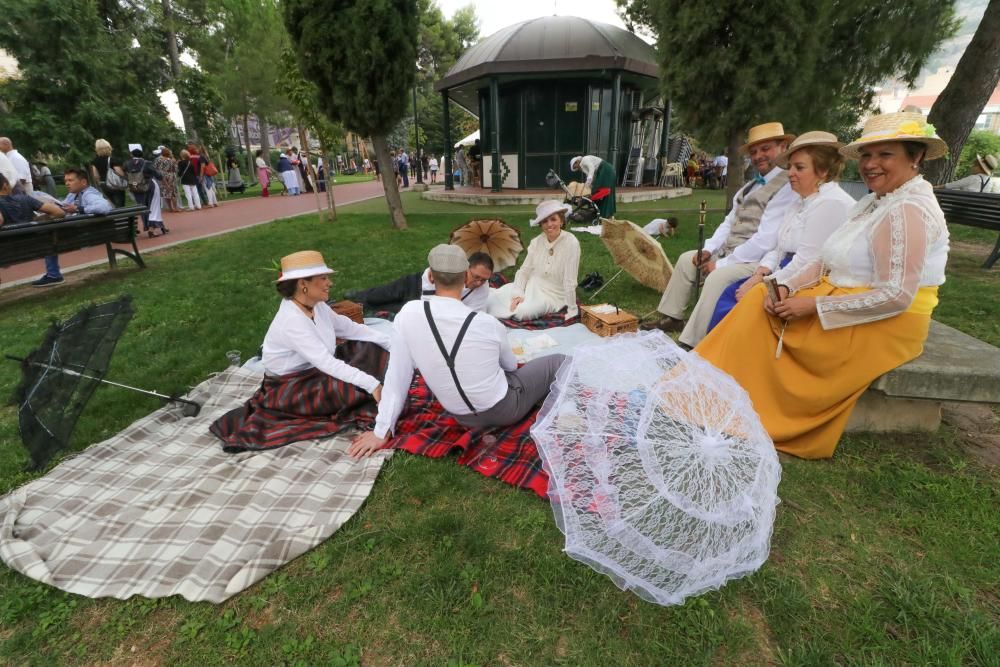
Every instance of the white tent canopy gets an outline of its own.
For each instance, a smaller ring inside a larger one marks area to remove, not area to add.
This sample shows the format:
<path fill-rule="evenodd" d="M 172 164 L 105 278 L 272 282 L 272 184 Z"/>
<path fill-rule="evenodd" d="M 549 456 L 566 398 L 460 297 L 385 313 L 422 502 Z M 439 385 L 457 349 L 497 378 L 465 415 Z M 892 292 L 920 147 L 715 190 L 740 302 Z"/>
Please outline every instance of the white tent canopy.
<path fill-rule="evenodd" d="M 462 146 L 470 146 L 474 144 L 476 140 L 480 138 L 480 132 L 481 131 L 477 130 L 470 134 L 455 144 L 453 148 L 458 148 Z"/>

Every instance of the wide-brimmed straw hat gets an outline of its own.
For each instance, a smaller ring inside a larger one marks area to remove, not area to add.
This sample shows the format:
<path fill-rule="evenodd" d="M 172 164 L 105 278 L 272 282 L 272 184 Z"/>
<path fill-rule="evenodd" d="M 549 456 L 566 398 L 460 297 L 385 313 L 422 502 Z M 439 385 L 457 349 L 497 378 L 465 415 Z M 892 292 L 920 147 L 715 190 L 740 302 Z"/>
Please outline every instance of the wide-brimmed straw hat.
<path fill-rule="evenodd" d="M 782 168 L 787 168 L 790 157 L 796 151 L 807 146 L 824 146 L 836 150 L 840 149 L 844 144 L 838 141 L 836 136 L 831 133 L 823 131 L 810 131 L 799 136 L 790 144 L 785 152 L 781 154 L 775 159 L 775 163 Z"/>
<path fill-rule="evenodd" d="M 766 141 L 781 141 L 788 142 L 795 139 L 795 135 L 785 133 L 782 123 L 778 122 L 769 122 L 752 127 L 748 132 L 747 142 L 740 147 L 740 152 L 746 153 L 752 145 Z"/>
<path fill-rule="evenodd" d="M 866 145 L 891 141 L 909 141 L 921 143 L 926 146 L 925 160 L 937 159 L 947 154 L 948 146 L 936 133 L 934 126 L 927 123 L 923 114 L 916 112 L 896 112 L 874 116 L 867 121 L 859 138 L 840 149 L 841 154 L 852 159 L 859 159 L 861 148 Z"/>
<path fill-rule="evenodd" d="M 287 280 L 294 280 L 335 273 L 335 271 L 327 266 L 321 253 L 317 251 L 299 251 L 281 258 L 281 270 L 276 282 L 281 282 Z"/>
<path fill-rule="evenodd" d="M 997 168 L 998 164 L 1000 161 L 996 156 L 992 155 L 983 156 L 976 154 L 976 160 L 980 167 L 987 174 L 992 174 Z"/>
<path fill-rule="evenodd" d="M 530 220 L 529 224 L 533 227 L 538 226 L 546 219 L 555 213 L 562 212 L 567 215 L 574 209 L 571 205 L 560 202 L 556 200 L 546 200 L 537 205 L 536 210 L 536 217 Z"/>

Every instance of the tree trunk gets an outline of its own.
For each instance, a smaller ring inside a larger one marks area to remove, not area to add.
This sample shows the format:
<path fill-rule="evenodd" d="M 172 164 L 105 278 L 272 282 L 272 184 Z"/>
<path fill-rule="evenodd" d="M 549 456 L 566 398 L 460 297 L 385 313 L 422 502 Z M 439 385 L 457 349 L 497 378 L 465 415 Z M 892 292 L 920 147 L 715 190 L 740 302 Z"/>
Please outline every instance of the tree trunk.
<path fill-rule="evenodd" d="M 949 154 L 941 159 L 928 162 L 924 169 L 925 177 L 933 184 L 938 185 L 951 181 L 966 141 L 984 107 L 1000 80 L 1000 0 L 991 0 L 972 39 L 961 58 L 949 82 L 935 102 L 929 113 L 928 122 L 934 125 L 939 136 L 948 144 Z"/>
<path fill-rule="evenodd" d="M 254 157 L 252 152 L 250 139 L 248 117 L 250 112 L 245 112 L 243 115 L 244 140 L 247 148 L 247 163 L 249 172 L 253 174 L 256 178 L 256 166 Z M 266 158 L 264 158 L 266 162 L 270 161 Z"/>
<path fill-rule="evenodd" d="M 320 148 L 322 156 L 325 173 L 327 202 L 328 208 L 331 214 L 331 220 L 336 220 L 337 216 L 333 190 L 333 176 L 331 172 L 331 164 L 329 152 L 326 143 L 322 140 L 323 135 L 321 133 Z"/>
<path fill-rule="evenodd" d="M 300 158 L 305 161 L 305 166 L 306 178 L 312 181 L 311 185 L 315 196 L 318 213 L 321 221 L 325 218 L 323 205 L 318 186 L 318 178 L 315 177 L 309 158 L 309 141 L 307 131 L 303 126 L 299 125 L 298 130 L 301 144 L 300 153 Z"/>
<path fill-rule="evenodd" d="M 270 164 L 270 153 L 271 149 L 270 142 L 270 134 L 269 125 L 265 119 L 258 116 L 258 125 L 262 150 L 263 150 L 265 160 Z"/>
<path fill-rule="evenodd" d="M 398 229 L 408 229 L 397 184 L 392 172 L 392 159 L 390 155 L 387 141 L 385 135 L 373 135 L 372 139 L 382 174 L 382 182 L 385 196 L 389 209 L 393 226 Z"/>
<path fill-rule="evenodd" d="M 173 19 L 171 0 L 161 0 L 163 12 L 163 22 L 166 32 L 169 59 L 174 86 L 174 90 L 177 95 L 179 108 L 181 112 L 187 138 L 197 143 L 199 139 L 198 133 L 195 127 L 185 98 L 178 86 L 182 73 L 177 40 Z"/>
<path fill-rule="evenodd" d="M 727 151 L 728 164 L 727 171 L 727 185 L 725 191 L 726 200 L 724 205 L 727 215 L 731 208 L 733 199 L 738 191 L 744 184 L 744 157 L 739 150 L 742 143 L 742 129 L 738 128 L 731 130 L 729 137 Z"/>

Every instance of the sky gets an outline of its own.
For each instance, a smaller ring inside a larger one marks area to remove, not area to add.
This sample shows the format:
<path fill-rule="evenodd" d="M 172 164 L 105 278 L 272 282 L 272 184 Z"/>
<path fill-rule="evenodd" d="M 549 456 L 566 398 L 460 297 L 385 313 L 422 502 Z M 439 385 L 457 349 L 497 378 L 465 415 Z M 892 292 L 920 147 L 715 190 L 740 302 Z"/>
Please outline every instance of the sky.
<path fill-rule="evenodd" d="M 476 1 L 463 0 L 437 0 L 437 4 L 448 18 L 457 10 L 470 4 L 474 6 L 480 21 L 480 35 L 485 37 L 508 25 L 538 17 L 554 15 L 583 17 L 624 28 L 624 24 L 618 16 L 614 0 L 483 0 Z"/>

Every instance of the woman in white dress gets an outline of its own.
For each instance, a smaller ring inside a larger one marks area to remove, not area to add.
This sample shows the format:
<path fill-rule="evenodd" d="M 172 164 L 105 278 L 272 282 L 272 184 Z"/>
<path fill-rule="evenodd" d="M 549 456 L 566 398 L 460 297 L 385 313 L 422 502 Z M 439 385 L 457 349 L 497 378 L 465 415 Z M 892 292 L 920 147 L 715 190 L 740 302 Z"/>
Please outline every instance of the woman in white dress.
<path fill-rule="evenodd" d="M 566 321 L 578 316 L 576 292 L 580 257 L 580 243 L 574 235 L 564 230 L 567 214 L 573 209 L 569 205 L 553 200 L 547 200 L 536 206 L 536 217 L 530 221 L 531 226 L 541 226 L 543 233 L 533 239 L 528 247 L 527 255 L 513 282 L 490 292 L 488 313 L 501 319 L 531 320 L 546 314 L 561 312 L 564 308 Z"/>
<path fill-rule="evenodd" d="M 949 245 L 948 228 L 931 186 L 919 173 L 924 161 L 945 156 L 948 147 L 920 113 L 900 112 L 872 117 L 866 124 L 861 137 L 839 150 L 845 157 L 858 160 L 860 172 L 871 193 L 856 203 L 847 220 L 824 242 L 819 257 L 784 278 L 775 286 L 776 300 L 767 295 L 764 285 L 755 286 L 694 351 L 733 377 L 747 391 L 777 449 L 806 459 L 832 456 L 856 401 L 875 378 L 921 355 L 937 299 L 938 286 L 944 282 Z"/>

